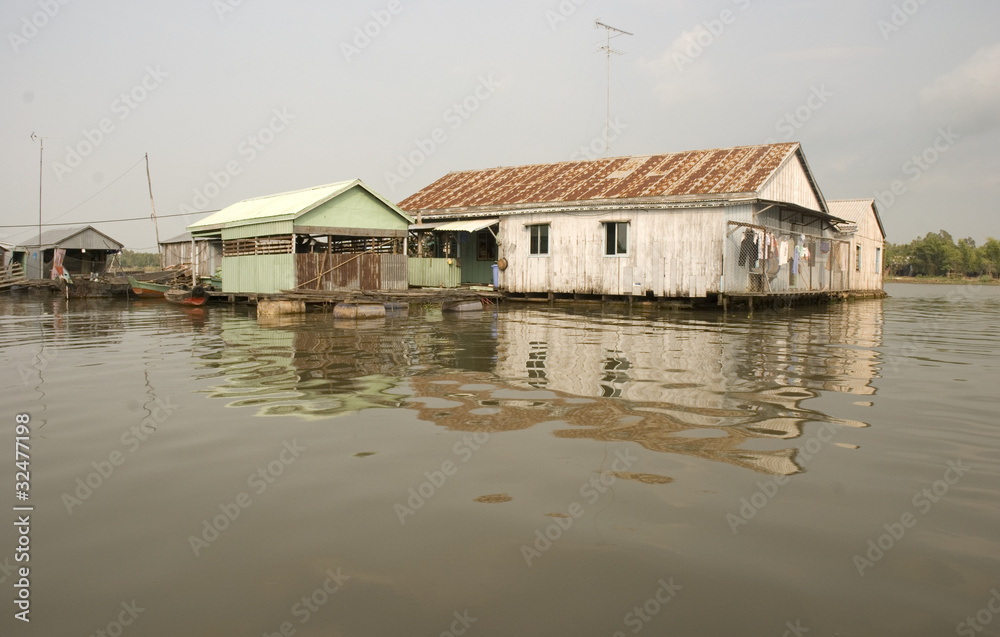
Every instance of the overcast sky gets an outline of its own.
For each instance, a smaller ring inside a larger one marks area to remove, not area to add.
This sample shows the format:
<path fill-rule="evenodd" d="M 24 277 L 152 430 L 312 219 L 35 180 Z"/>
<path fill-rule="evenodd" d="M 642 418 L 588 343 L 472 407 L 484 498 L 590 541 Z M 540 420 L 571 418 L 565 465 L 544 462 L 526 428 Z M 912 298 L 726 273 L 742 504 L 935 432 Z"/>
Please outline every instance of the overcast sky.
<path fill-rule="evenodd" d="M 156 250 L 143 155 L 149 153 L 153 191 L 162 239 L 179 233 L 201 215 L 167 218 L 184 212 L 214 210 L 247 198 L 359 177 L 395 202 L 453 170 L 552 162 L 602 155 L 606 116 L 606 58 L 598 49 L 606 36 L 594 20 L 634 33 L 613 39 L 611 90 L 611 156 L 647 154 L 799 140 L 826 199 L 878 197 L 889 241 L 902 242 L 944 228 L 957 237 L 1000 237 L 1000 4 L 994 0 L 650 0 L 456 1 L 364 0 L 348 4 L 311 0 L 174 0 L 170 2 L 90 0 L 5 0 L 1 7 L 3 85 L 0 225 L 36 224 L 39 212 L 39 144 L 32 132 L 45 138 L 42 222 L 72 224 L 145 216 L 144 221 L 96 225 L 133 249 Z M 29 240 L 38 230 L 3 227 L 0 236 L 9 241 Z"/>

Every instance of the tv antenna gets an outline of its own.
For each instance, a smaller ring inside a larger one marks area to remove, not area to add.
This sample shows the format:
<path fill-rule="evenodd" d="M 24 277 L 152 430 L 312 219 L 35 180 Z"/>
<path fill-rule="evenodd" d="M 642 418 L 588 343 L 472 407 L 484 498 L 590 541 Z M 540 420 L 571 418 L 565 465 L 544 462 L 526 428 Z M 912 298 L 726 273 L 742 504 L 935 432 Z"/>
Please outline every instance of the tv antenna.
<path fill-rule="evenodd" d="M 607 154 L 610 149 L 610 102 L 611 84 L 610 80 L 611 58 L 611 54 L 620 55 L 624 55 L 624 51 L 614 49 L 611 45 L 611 40 L 623 35 L 634 36 L 634 34 L 606 24 L 597 19 L 595 22 L 595 28 L 602 28 L 606 29 L 606 40 L 605 44 L 598 47 L 598 51 L 602 51 L 606 53 L 607 61 L 607 111 L 605 135 L 605 150 Z"/>
<path fill-rule="evenodd" d="M 42 221 L 42 188 L 44 168 L 44 141 L 47 139 L 62 139 L 39 135 L 33 131 L 30 137 L 33 142 L 37 140 L 40 144 L 39 179 L 39 203 L 38 238 L 39 247 L 41 246 Z M 39 278 L 41 278 L 42 261 L 39 261 Z M 39 253 L 41 253 L 41 247 L 39 248 Z"/>

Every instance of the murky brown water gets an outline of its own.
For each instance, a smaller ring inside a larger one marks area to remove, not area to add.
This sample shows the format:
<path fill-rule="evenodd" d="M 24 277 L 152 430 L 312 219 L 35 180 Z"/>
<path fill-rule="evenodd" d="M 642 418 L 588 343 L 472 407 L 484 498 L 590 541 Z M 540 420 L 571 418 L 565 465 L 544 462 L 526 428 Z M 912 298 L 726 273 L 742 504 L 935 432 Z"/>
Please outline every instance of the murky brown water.
<path fill-rule="evenodd" d="M 15 413 L 31 415 L 30 631 L 13 617 L 15 592 L 14 469 L 9 451 L 1 470 L 5 508 L 0 559 L 4 635 L 297 635 L 911 635 L 1000 634 L 1000 400 L 1000 289 L 896 285 L 890 299 L 770 314 L 664 313 L 512 306 L 474 316 L 450 317 L 428 310 L 379 322 L 342 323 L 316 314 L 261 324 L 242 310 L 216 307 L 197 312 L 156 304 L 0 298 L 4 449 L 13 448 Z"/>

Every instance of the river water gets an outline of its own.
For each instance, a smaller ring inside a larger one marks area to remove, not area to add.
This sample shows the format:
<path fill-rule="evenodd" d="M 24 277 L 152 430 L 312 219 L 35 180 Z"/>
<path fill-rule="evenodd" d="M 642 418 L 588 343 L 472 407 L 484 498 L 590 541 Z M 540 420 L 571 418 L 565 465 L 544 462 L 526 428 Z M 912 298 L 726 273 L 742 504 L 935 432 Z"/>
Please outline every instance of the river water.
<path fill-rule="evenodd" d="M 453 318 L 429 307 L 379 321 L 341 322 L 319 313 L 260 322 L 245 308 L 182 309 L 154 302 L 90 301 L 11 296 L 0 299 L 5 516 L 0 553 L 4 635 L 325 635 L 903 635 L 1000 634 L 1000 347 L 1000 287 L 889 285 L 889 299 L 763 313 L 661 312 L 594 306 L 511 305 Z M 15 619 L 17 526 L 12 506 L 30 504 L 30 626 Z M 13 456 L 15 416 L 30 415 L 30 500 L 15 502 Z"/>

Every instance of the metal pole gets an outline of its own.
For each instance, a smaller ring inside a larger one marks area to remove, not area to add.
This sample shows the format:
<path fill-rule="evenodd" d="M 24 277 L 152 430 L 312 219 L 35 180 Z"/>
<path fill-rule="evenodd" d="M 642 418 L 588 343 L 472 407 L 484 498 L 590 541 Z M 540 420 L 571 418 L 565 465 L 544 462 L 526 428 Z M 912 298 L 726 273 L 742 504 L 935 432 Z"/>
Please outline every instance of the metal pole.
<path fill-rule="evenodd" d="M 151 216 L 153 221 L 156 238 L 160 270 L 163 270 L 163 258 L 162 249 L 160 245 L 155 209 L 151 184 L 150 169 L 149 167 L 148 152 L 145 156 L 146 163 L 147 179 L 151 204 L 152 214 Z"/>
<path fill-rule="evenodd" d="M 39 195 L 39 211 L 38 234 L 38 238 L 39 254 L 41 254 L 42 217 L 42 189 L 44 144 L 44 138 L 39 137 L 40 145 Z M 41 265 L 39 265 L 39 272 L 41 272 Z"/>

